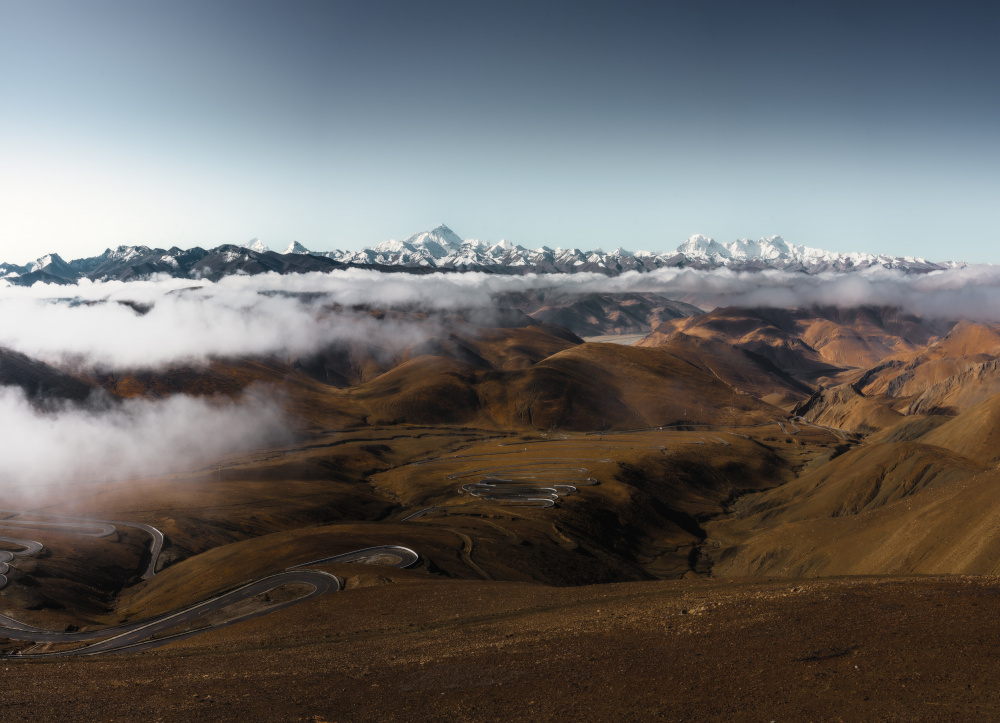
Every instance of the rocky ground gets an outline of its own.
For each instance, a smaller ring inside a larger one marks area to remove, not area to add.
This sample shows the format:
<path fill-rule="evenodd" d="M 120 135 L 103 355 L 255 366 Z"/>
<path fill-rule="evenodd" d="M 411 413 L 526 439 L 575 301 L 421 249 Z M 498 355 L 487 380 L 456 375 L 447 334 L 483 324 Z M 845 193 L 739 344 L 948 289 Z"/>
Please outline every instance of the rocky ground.
<path fill-rule="evenodd" d="M 380 720 L 861 720 L 874 721 L 990 719 L 1000 701 L 1000 623 L 995 614 L 1000 582 L 993 578 L 841 578 L 812 581 L 662 581 L 564 588 L 530 584 L 441 580 L 417 573 L 355 568 L 346 589 L 270 616 L 216 631 L 152 652 L 65 661 L 5 661 L 0 699 L 6 720 L 291 720 L 314 721 Z"/>

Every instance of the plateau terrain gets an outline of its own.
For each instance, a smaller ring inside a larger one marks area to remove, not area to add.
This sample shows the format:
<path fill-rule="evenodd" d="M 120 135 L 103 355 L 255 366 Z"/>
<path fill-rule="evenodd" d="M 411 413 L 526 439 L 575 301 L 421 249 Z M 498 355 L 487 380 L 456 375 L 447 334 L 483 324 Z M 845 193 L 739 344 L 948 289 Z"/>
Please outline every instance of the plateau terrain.
<path fill-rule="evenodd" d="M 0 354 L 0 397 L 8 431 L 30 430 L 3 453 L 4 499 L 0 513 L 0 654 L 4 659 L 4 704 L 11 717 L 134 720 L 175 720 L 532 719 L 904 719 L 984 717 L 995 703 L 997 625 L 990 609 L 999 591 L 1000 325 L 988 320 L 921 314 L 892 305 L 698 306 L 666 292 L 571 289 L 542 283 L 448 302 L 416 294 L 383 303 L 310 289 L 258 289 L 230 300 L 222 286 L 166 287 L 138 283 L 82 298 L 53 283 L 40 301 L 21 286 L 0 302 L 61 320 L 64 338 L 33 346 L 12 334 Z M 270 347 L 233 347 L 225 334 L 262 316 L 285 330 Z M 120 348 L 70 331 L 100 322 L 134 330 Z M 171 337 L 175 316 L 194 334 L 193 309 L 209 325 L 201 351 Z"/>

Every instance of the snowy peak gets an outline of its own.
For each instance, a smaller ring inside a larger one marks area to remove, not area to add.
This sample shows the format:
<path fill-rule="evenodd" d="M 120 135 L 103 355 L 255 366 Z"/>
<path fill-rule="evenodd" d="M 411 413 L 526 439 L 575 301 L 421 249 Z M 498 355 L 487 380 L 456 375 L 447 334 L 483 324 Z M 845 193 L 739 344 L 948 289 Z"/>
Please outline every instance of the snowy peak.
<path fill-rule="evenodd" d="M 714 240 L 703 235 L 698 234 L 690 237 L 676 249 L 678 252 L 689 258 L 722 259 L 730 259 L 732 255 L 728 248 Z"/>
<path fill-rule="evenodd" d="M 264 253 L 270 251 L 269 247 L 262 241 L 258 238 L 254 238 L 242 246 L 244 248 L 259 253 Z M 287 250 L 286 253 L 290 253 Z"/>
<path fill-rule="evenodd" d="M 75 277 L 75 272 L 58 254 L 52 253 L 43 256 L 32 262 L 27 265 L 27 273 L 38 272 L 43 272 L 51 276 L 69 279 Z"/>
<path fill-rule="evenodd" d="M 745 260 L 754 259 L 768 260 L 782 258 L 790 258 L 792 254 L 788 245 L 779 235 L 754 241 L 749 239 L 740 239 L 727 246 L 732 258 Z"/>
<path fill-rule="evenodd" d="M 861 253 L 841 254 L 799 245 L 790 245 L 780 236 L 765 237 L 757 240 L 739 239 L 728 244 L 722 244 L 701 234 L 690 238 L 676 250 L 688 259 L 729 266 L 751 263 L 761 263 L 778 267 L 797 264 L 810 267 L 825 265 L 852 267 L 862 265 L 882 264 L 890 258 Z M 922 260 L 914 260 L 918 263 L 927 263 Z"/>
<path fill-rule="evenodd" d="M 416 250 L 426 252 L 426 254 L 435 259 L 440 259 L 462 248 L 463 240 L 443 223 L 431 231 L 418 233 L 408 238 L 403 242 Z"/>
<path fill-rule="evenodd" d="M 398 254 L 408 252 L 414 252 L 415 248 L 410 244 L 394 240 L 391 240 L 380 243 L 369 250 L 382 254 Z"/>
<path fill-rule="evenodd" d="M 309 254 L 310 252 L 307 248 L 297 241 L 292 241 L 286 249 L 281 253 L 286 254 Z"/>

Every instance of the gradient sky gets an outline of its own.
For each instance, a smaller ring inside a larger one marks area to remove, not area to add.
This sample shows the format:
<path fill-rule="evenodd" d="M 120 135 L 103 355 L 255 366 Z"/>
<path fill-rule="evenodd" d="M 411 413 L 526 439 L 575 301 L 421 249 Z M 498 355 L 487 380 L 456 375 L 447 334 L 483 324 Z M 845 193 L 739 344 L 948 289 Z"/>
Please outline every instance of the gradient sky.
<path fill-rule="evenodd" d="M 0 0 L 0 260 L 22 263 L 52 250 L 72 259 L 126 243 L 207 247 L 259 238 L 278 250 L 294 239 L 315 250 L 358 248 L 446 223 L 462 236 L 538 245 L 667 250 L 697 232 L 725 241 L 775 234 L 808 246 L 1000 263 L 1000 2 L 817 2 L 344 2 Z"/>

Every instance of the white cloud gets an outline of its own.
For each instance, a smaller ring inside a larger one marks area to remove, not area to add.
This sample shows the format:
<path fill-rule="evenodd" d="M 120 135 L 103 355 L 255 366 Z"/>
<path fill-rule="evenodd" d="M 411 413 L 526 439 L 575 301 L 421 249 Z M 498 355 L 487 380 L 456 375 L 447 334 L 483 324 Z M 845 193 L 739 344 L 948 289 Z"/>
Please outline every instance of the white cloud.
<path fill-rule="evenodd" d="M 159 401 L 135 399 L 116 404 L 66 405 L 44 412 L 30 405 L 18 388 L 0 387 L 0 418 L 3 422 L 3 441 L 0 456 L 0 485 L 8 492 L 16 490 L 29 496 L 66 485 L 90 481 L 114 480 L 141 475 L 154 475 L 195 468 L 227 455 L 284 442 L 291 438 L 278 402 L 264 394 L 250 393 L 239 399 L 178 396 Z"/>
<path fill-rule="evenodd" d="M 628 273 L 611 278 L 596 274 L 507 276 L 478 273 L 389 274 L 359 269 L 296 275 L 232 276 L 216 282 L 163 278 L 140 282 L 83 283 L 73 287 L 34 286 L 27 288 L 0 285 L 0 345 L 55 364 L 76 361 L 107 367 L 148 367 L 205 360 L 211 357 L 307 353 L 339 340 L 369 340 L 399 350 L 441 330 L 429 321 L 414 323 L 403 318 L 376 319 L 353 306 L 431 310 L 491 307 L 495 293 L 545 288 L 568 292 L 654 292 L 691 301 L 705 308 L 724 305 L 798 307 L 814 305 L 889 305 L 922 315 L 1000 321 L 1000 266 L 974 266 L 919 275 L 878 268 L 852 273 L 810 275 L 780 271 L 736 272 L 725 270 L 662 269 L 649 273 Z M 139 315 L 120 300 L 152 305 L 148 314 Z"/>

